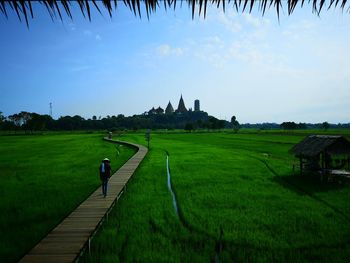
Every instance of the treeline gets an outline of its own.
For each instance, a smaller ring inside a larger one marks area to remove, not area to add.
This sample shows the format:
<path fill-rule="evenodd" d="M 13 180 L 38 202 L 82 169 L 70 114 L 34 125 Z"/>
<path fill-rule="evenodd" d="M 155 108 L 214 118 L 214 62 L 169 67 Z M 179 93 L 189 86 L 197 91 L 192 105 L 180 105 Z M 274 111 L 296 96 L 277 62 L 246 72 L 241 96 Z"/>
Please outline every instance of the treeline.
<path fill-rule="evenodd" d="M 350 128 L 350 123 L 344 124 L 330 124 L 326 122 L 316 124 L 304 123 L 296 123 L 292 121 L 284 122 L 280 124 L 274 123 L 248 124 L 250 123 L 241 124 L 237 121 L 235 116 L 231 117 L 231 122 L 221 120 L 209 115 L 205 112 L 189 112 L 182 114 L 146 114 L 130 116 L 127 117 L 121 114 L 114 116 L 99 117 L 93 116 L 90 118 L 86 119 L 78 115 L 72 116 L 62 116 L 56 120 L 48 115 L 43 115 L 23 111 L 6 117 L 0 111 L 0 130 L 7 131 L 23 131 L 26 133 L 49 130 L 53 131 L 90 130 L 119 130 L 158 129 L 184 129 L 188 131 L 205 129 L 208 130 L 215 130 L 227 128 L 232 128 L 236 133 L 241 128 L 253 128 L 261 130 L 276 129 L 292 130 L 303 129 L 322 129 L 326 130 L 330 128 L 334 129 L 339 128 Z"/>
<path fill-rule="evenodd" d="M 350 129 L 350 123 L 343 123 L 333 124 L 326 122 L 312 124 L 314 123 L 296 123 L 292 121 L 287 121 L 289 122 L 284 122 L 280 124 L 276 123 L 262 123 L 254 124 L 246 123 L 241 125 L 242 128 L 252 128 L 262 130 L 276 129 L 293 130 L 314 129 L 321 129 L 328 130 L 329 128 L 334 129 Z"/>
<path fill-rule="evenodd" d="M 92 116 L 92 118 L 86 119 L 78 115 L 72 116 L 62 116 L 56 120 L 48 115 L 43 115 L 22 111 L 22 112 L 5 117 L 0 111 L 0 129 L 7 131 L 23 131 L 26 133 L 32 133 L 36 131 L 40 131 L 51 130 L 55 131 L 66 130 L 123 130 L 127 129 L 132 130 L 145 129 L 182 129 L 186 128 L 187 130 L 202 129 L 220 129 L 228 127 L 229 123 L 223 120 L 220 120 L 212 116 L 208 116 L 207 112 L 190 112 L 183 114 L 164 114 L 136 115 L 127 117 L 123 115 L 100 117 Z"/>

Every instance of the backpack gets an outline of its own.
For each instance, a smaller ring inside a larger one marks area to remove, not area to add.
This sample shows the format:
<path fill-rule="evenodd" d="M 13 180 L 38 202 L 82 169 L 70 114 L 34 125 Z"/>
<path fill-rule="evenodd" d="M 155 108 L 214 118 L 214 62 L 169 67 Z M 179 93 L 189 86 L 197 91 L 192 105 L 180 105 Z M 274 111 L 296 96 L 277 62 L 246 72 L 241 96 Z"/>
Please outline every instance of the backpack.
<path fill-rule="evenodd" d="M 103 161 L 102 164 L 100 166 L 100 173 L 105 173 L 105 165 Z"/>

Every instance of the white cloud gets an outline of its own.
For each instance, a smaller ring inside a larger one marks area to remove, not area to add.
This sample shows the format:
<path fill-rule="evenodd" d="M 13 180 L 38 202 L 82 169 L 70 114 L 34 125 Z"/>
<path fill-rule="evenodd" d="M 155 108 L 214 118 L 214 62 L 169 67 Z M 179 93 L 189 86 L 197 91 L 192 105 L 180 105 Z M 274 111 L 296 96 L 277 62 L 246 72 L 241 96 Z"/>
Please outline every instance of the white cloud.
<path fill-rule="evenodd" d="M 222 68 L 231 64 L 242 63 L 249 66 L 261 67 L 280 68 L 284 65 L 285 60 L 284 57 L 277 53 L 274 53 L 269 46 L 263 41 L 257 41 L 249 36 L 246 35 L 240 39 L 223 39 L 217 36 L 207 37 L 197 41 L 192 40 L 187 42 L 188 44 L 188 53 L 193 55 L 196 58 L 207 63 L 216 68 Z"/>
<path fill-rule="evenodd" d="M 188 47 L 189 53 L 193 55 L 195 58 L 207 63 L 216 68 L 220 68 L 224 67 L 227 62 L 228 54 L 226 51 L 226 44 L 220 37 L 216 36 L 206 37 L 198 41 L 193 41 L 195 40 L 188 41 L 189 46 Z"/>
<path fill-rule="evenodd" d="M 271 52 L 263 45 L 249 41 L 234 41 L 230 46 L 228 50 L 229 58 L 232 59 L 247 63 L 247 64 L 257 66 L 271 66 L 281 64 L 277 61 L 284 61 L 278 55 Z"/>
<path fill-rule="evenodd" d="M 264 26 L 268 26 L 270 24 L 270 20 L 266 18 L 262 17 L 256 17 L 249 13 L 245 13 L 241 15 L 243 16 L 245 22 L 250 25 L 257 28 Z"/>
<path fill-rule="evenodd" d="M 227 14 L 220 12 L 217 16 L 217 21 L 222 24 L 229 30 L 232 32 L 239 32 L 242 28 L 241 24 L 236 20 L 236 14 L 231 12 L 231 13 L 228 12 Z"/>
<path fill-rule="evenodd" d="M 220 37 L 216 36 L 212 36 L 214 37 L 209 37 L 204 40 L 206 46 L 207 45 L 209 47 L 217 49 L 221 49 L 224 48 L 225 44 L 223 40 Z"/>
<path fill-rule="evenodd" d="M 293 32 L 290 30 L 284 30 L 282 33 L 282 35 L 290 39 L 291 40 L 299 40 L 300 38 L 299 33 L 295 32 Z"/>
<path fill-rule="evenodd" d="M 161 56 L 161 57 L 170 56 L 172 55 L 179 56 L 183 55 L 184 51 L 184 49 L 179 47 L 171 47 L 171 46 L 167 44 L 163 44 L 159 46 L 156 49 L 157 54 Z"/>
<path fill-rule="evenodd" d="M 89 38 L 95 38 L 95 40 L 100 41 L 102 40 L 102 38 L 100 34 L 96 34 L 93 32 L 89 30 L 84 30 L 83 33 L 83 35 Z"/>
<path fill-rule="evenodd" d="M 166 56 L 170 54 L 171 48 L 169 45 L 165 44 L 158 46 L 157 49 L 157 53 L 162 56 Z"/>
<path fill-rule="evenodd" d="M 289 25 L 283 30 L 282 34 L 286 37 L 292 41 L 298 41 L 302 40 L 304 43 L 306 39 L 311 39 L 315 36 L 315 32 L 318 30 L 315 23 L 311 21 L 304 19 L 300 21 L 296 21 L 295 23 Z"/>

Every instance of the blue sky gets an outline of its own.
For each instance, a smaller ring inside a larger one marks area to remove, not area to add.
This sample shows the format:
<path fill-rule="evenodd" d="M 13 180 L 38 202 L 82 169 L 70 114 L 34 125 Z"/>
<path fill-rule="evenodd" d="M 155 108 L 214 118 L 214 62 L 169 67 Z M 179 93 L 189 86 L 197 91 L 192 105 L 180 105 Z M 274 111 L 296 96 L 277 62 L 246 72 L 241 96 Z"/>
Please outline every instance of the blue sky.
<path fill-rule="evenodd" d="M 145 14 L 141 20 L 121 4 L 111 19 L 106 15 L 93 14 L 92 22 L 83 18 L 75 5 L 74 20 L 67 19 L 53 21 L 42 7 L 35 5 L 35 19 L 31 20 L 29 29 L 13 15 L 8 20 L 0 16 L 1 39 L 0 44 L 0 109 L 6 116 L 21 111 L 27 111 L 45 114 L 49 113 L 49 102 L 53 103 L 54 118 L 66 115 L 80 115 L 88 119 L 94 115 L 101 116 L 122 114 L 127 115 L 139 114 L 155 106 L 165 108 L 170 99 L 175 109 L 182 93 L 187 107 L 193 107 L 193 100 L 199 99 L 203 110 L 214 116 L 229 120 L 234 114 L 241 123 L 297 121 L 295 122 L 350 122 L 350 15 L 339 10 L 324 10 L 319 17 L 311 12 L 310 6 L 295 11 L 292 16 L 281 15 L 279 22 L 274 10 L 270 10 L 264 17 L 254 10 L 251 14 L 237 14 L 233 8 L 228 8 L 225 13 L 215 8 L 209 8 L 206 19 L 197 16 L 192 21 L 191 12 L 186 6 L 165 12 L 162 8 L 148 20 Z"/>

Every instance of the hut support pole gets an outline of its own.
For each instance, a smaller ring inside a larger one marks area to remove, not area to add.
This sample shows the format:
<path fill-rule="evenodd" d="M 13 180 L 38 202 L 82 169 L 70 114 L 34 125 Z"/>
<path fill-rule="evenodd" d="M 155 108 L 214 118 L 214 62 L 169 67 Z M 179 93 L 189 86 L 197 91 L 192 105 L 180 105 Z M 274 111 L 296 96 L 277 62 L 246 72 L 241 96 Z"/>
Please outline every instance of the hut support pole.
<path fill-rule="evenodd" d="M 300 175 L 302 175 L 303 169 L 302 157 L 301 156 L 299 157 L 300 163 Z"/>
<path fill-rule="evenodd" d="M 326 166 L 326 155 L 324 150 L 322 153 L 322 169 L 321 178 L 321 182 L 323 182 L 325 174 L 326 170 L 325 172 Z"/>

